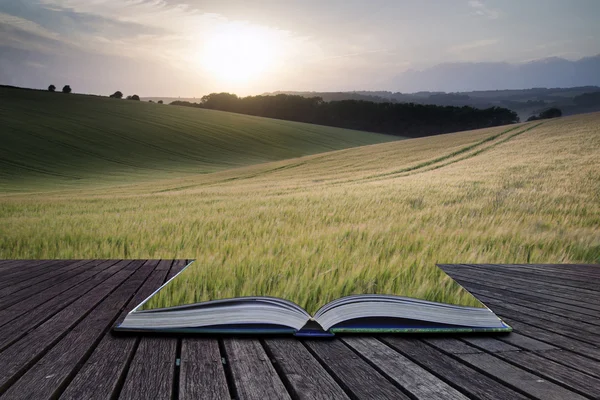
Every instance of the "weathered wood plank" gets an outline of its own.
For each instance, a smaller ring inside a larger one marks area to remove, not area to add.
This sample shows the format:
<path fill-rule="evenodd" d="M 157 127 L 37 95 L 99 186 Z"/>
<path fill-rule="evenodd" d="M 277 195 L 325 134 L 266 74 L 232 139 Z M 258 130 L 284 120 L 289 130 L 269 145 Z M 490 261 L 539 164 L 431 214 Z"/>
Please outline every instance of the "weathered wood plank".
<path fill-rule="evenodd" d="M 70 288 L 45 301 L 39 299 L 38 296 L 32 296 L 29 302 L 32 306 L 29 311 L 21 309 L 22 315 L 10 319 L 10 323 L 6 323 L 0 327 L 0 350 L 4 349 L 17 340 L 25 335 L 32 329 L 40 325 L 64 308 L 94 288 L 100 283 L 109 278 L 113 273 L 97 270 L 95 275 L 81 283 Z M 118 272 L 114 269 L 114 273 Z M 42 301 L 40 305 L 38 301 Z"/>
<path fill-rule="evenodd" d="M 571 368 L 596 377 L 600 379 L 600 362 L 588 358 L 565 350 L 551 350 L 549 351 L 539 351 L 535 353 L 541 356 L 550 359 Z"/>
<path fill-rule="evenodd" d="M 436 347 L 436 348 L 450 354 L 463 354 L 482 353 L 483 351 L 475 347 L 469 345 L 458 339 L 454 337 L 440 336 L 432 336 L 430 337 L 422 338 L 421 340 L 426 343 Z"/>
<path fill-rule="evenodd" d="M 458 390 L 475 398 L 489 400 L 519 399 L 523 400 L 527 398 L 521 394 L 472 368 L 456 360 L 433 347 L 415 338 L 407 338 L 394 336 L 384 337 L 384 342 L 408 357 L 414 362 L 425 368 L 447 382 Z"/>
<path fill-rule="evenodd" d="M 545 299 L 549 299 L 573 305 L 583 309 L 593 310 L 595 312 L 600 311 L 600 305 L 592 304 L 582 301 L 581 296 L 563 291 L 559 291 L 551 289 L 544 285 L 540 285 L 535 282 L 530 282 L 528 286 L 520 283 L 515 285 L 505 280 L 499 280 L 495 281 L 494 275 L 486 275 L 482 273 L 465 274 L 464 272 L 456 272 L 449 269 L 448 274 L 460 284 L 466 287 L 470 284 L 476 284 L 488 286 L 492 286 L 497 289 L 505 290 L 512 293 L 512 292 L 530 295 Z M 582 309 L 581 313 L 585 312 Z"/>
<path fill-rule="evenodd" d="M 173 260 L 171 267 L 169 270 L 168 274 L 166 279 L 167 281 L 171 279 L 181 271 L 188 263 L 186 260 Z"/>
<path fill-rule="evenodd" d="M 27 270 L 41 264 L 46 263 L 56 262 L 58 260 L 4 260 L 6 263 L 2 269 L 2 276 L 7 278 L 13 276 L 13 273 L 27 274 L 26 273 Z M 4 282 L 1 283 L 4 284 Z"/>
<path fill-rule="evenodd" d="M 11 383 L 24 373 L 26 369 L 50 348 L 109 294 L 134 272 L 137 266 L 130 261 L 124 261 L 123 264 L 115 264 L 121 270 L 94 289 L 52 317 L 5 350 L 0 355 L 0 365 L 4 366 L 0 371 L 0 393 L 6 390 Z"/>
<path fill-rule="evenodd" d="M 506 315 L 501 315 L 502 319 L 506 321 L 510 325 L 519 333 L 570 351 L 598 360 L 600 360 L 600 349 L 596 346 L 586 343 L 547 329 L 546 327 L 540 327 L 536 325 L 515 320 Z"/>
<path fill-rule="evenodd" d="M 135 355 L 128 372 L 127 377 L 122 390 L 118 399 L 163 399 L 167 400 L 171 399 L 174 372 L 175 370 L 177 341 L 163 338 L 143 337 L 136 351 Z"/>
<path fill-rule="evenodd" d="M 491 309 L 501 317 L 516 315 L 519 320 L 540 327 L 549 331 L 554 332 L 594 345 L 598 342 L 596 334 L 583 329 L 579 329 L 575 326 L 560 322 L 550 321 L 541 317 L 538 317 L 532 314 L 525 314 L 522 312 L 516 313 L 509 308 L 495 304 L 491 307 Z"/>
<path fill-rule="evenodd" d="M 318 340 L 305 341 L 308 347 L 318 358 L 328 371 L 347 392 L 360 399 L 410 399 L 407 395 L 394 385 L 386 378 L 376 371 L 373 367 L 363 360 L 339 340 L 326 341 Z"/>
<path fill-rule="evenodd" d="M 483 351 L 492 352 L 519 351 L 520 349 L 516 347 L 488 336 L 478 336 L 466 335 L 460 338 L 456 337 L 446 337 L 448 336 L 425 338 L 421 340 L 447 353 L 454 354 L 473 354 L 482 353 Z M 475 345 L 479 343 L 479 347 Z"/>
<path fill-rule="evenodd" d="M 155 338 L 146 336 L 142 336 L 126 377 L 120 397 L 127 399 L 144 399 L 148 398 L 161 399 L 167 399 L 171 398 L 173 391 L 173 379 L 175 370 L 177 343 L 177 339 L 173 338 L 159 337 Z M 170 274 L 174 260 L 160 260 L 156 268 L 157 271 L 164 271 L 166 275 L 166 280 L 170 279 Z M 160 372 L 171 379 L 165 379 L 155 380 L 153 375 Z M 139 391 L 140 385 L 144 385 L 143 391 Z"/>
<path fill-rule="evenodd" d="M 63 292 L 85 281 L 90 278 L 95 279 L 104 279 L 116 273 L 122 268 L 122 264 L 115 260 L 110 260 L 90 267 L 83 273 L 66 280 L 60 284 L 41 291 L 20 302 L 14 304 L 6 308 L 0 309 L 0 327 L 25 313 L 29 313 L 36 307 L 43 304 Z"/>
<path fill-rule="evenodd" d="M 377 339 L 370 337 L 347 337 L 330 341 L 299 341 L 295 339 L 240 340 L 228 338 L 224 343 L 227 366 L 223 367 L 217 339 L 181 339 L 181 368 L 176 367 L 177 339 L 132 336 L 115 338 L 108 330 L 115 318 L 122 319 L 126 312 L 186 265 L 185 261 L 164 260 L 143 284 L 138 272 L 123 270 L 123 264 L 98 268 L 98 261 L 77 276 L 64 260 L 44 260 L 32 266 L 31 261 L 0 261 L 0 282 L 4 265 L 13 275 L 13 285 L 3 292 L 6 296 L 42 286 L 54 278 L 56 283 L 7 308 L 0 307 L 0 391 L 8 390 L 7 397 L 54 398 L 62 394 L 64 398 L 172 398 L 230 398 L 230 393 L 240 398 L 332 398 L 443 398 L 442 392 L 452 393 L 446 398 L 524 398 L 521 393 L 542 399 L 552 393 L 557 397 L 577 398 L 578 394 L 597 398 L 600 387 L 600 347 L 591 339 L 598 336 L 600 301 L 591 294 L 592 270 L 563 271 L 561 267 L 524 266 L 524 270 L 512 271 L 519 266 L 449 266 L 450 275 L 479 297 L 517 331 L 513 335 L 493 336 L 428 337 L 424 341 L 399 336 Z M 552 276 L 539 280 L 538 276 L 551 271 Z M 138 291 L 126 282 L 137 282 Z M 11 322 L 4 322 L 2 315 L 10 316 Z"/>
<path fill-rule="evenodd" d="M 41 273 L 36 276 L 30 278 L 2 289 L 0 289 L 0 298 L 13 294 L 13 295 L 24 289 L 32 287 L 37 290 L 40 283 L 57 277 L 65 277 L 67 273 L 80 267 L 84 267 L 86 264 L 90 264 L 91 260 L 81 260 L 83 261 L 66 262 L 62 265 L 57 266 L 54 270 Z"/>
<path fill-rule="evenodd" d="M 247 339 L 227 338 L 223 340 L 228 364 L 235 383 L 235 390 L 240 400 L 251 399 L 263 400 L 276 399 L 290 399 L 290 396 L 258 339 Z"/>
<path fill-rule="evenodd" d="M 556 350 L 558 348 L 548 343 L 526 336 L 521 334 L 517 332 L 512 332 L 511 334 L 502 336 L 497 339 L 513 345 L 520 348 L 533 351 Z"/>
<path fill-rule="evenodd" d="M 486 336 L 463 336 L 461 340 L 472 346 L 482 349 L 490 353 L 497 353 L 515 351 L 521 351 L 522 349 L 516 346 L 510 344 L 506 342 L 500 340 L 494 337 Z"/>
<path fill-rule="evenodd" d="M 128 277 L 110 294 L 58 342 L 34 365 L 6 391 L 6 397 L 13 399 L 50 399 L 60 394 L 78 367 L 95 346 L 98 341 L 110 327 L 122 308 L 129 300 L 146 279 L 155 266 L 140 260 L 131 263 L 135 272 Z"/>
<path fill-rule="evenodd" d="M 597 335 L 600 334 L 600 326 L 597 318 L 581 316 L 573 315 L 576 313 L 568 313 L 564 312 L 560 313 L 550 312 L 542 306 L 539 307 L 535 304 L 525 305 L 517 304 L 513 301 L 506 301 L 502 299 L 493 298 L 486 295 L 480 294 L 480 292 L 476 292 L 481 300 L 492 307 L 500 307 L 511 312 L 534 317 L 553 322 L 558 325 L 562 325 L 566 327 L 570 327 L 580 331 Z"/>
<path fill-rule="evenodd" d="M 42 259 L 28 260 L 16 260 L 3 260 L 7 262 L 3 269 L 3 275 L 10 276 L 14 272 L 21 272 L 26 271 L 30 268 L 38 266 L 42 264 L 56 262 L 61 260 Z"/>
<path fill-rule="evenodd" d="M 21 301 L 25 300 L 41 291 L 62 283 L 65 281 L 87 272 L 85 268 L 75 268 L 68 270 L 63 273 L 60 272 L 64 266 L 60 266 L 54 274 L 54 275 L 33 286 L 25 287 L 16 292 L 4 297 L 0 299 L 0 308 L 5 308 Z"/>
<path fill-rule="evenodd" d="M 584 399 L 584 397 L 556 384 L 550 382 L 521 368 L 517 367 L 487 353 L 482 353 L 478 354 L 463 354 L 457 355 L 460 359 L 503 382 L 522 391 L 535 398 L 545 400 L 562 400 L 566 399 L 577 400 Z M 512 352 L 502 353 L 503 354 L 512 354 Z"/>
<path fill-rule="evenodd" d="M 273 356 L 275 366 L 280 369 L 282 375 L 287 381 L 287 385 L 291 390 L 292 397 L 296 399 L 349 399 L 342 389 L 312 355 L 300 341 L 294 338 L 287 338 L 285 339 L 267 339 L 264 344 L 272 358 Z"/>
<path fill-rule="evenodd" d="M 139 335 L 114 335 L 110 330 L 104 336 L 89 358 L 75 376 L 61 396 L 61 399 L 85 399 L 89 398 L 110 399 L 119 391 L 134 351 L 139 341 Z M 166 270 L 155 270 L 159 260 L 150 260 L 146 264 L 153 267 L 153 271 L 133 297 L 114 323 L 121 322 L 128 312 L 136 306 L 165 282 Z"/>
<path fill-rule="evenodd" d="M 589 283 L 590 279 L 594 279 L 600 277 L 600 270 L 588 271 L 578 270 L 574 268 L 557 268 L 551 265 L 533 264 L 521 265 L 523 264 L 494 264 L 494 268 L 499 268 L 507 273 L 524 273 L 536 275 L 547 276 L 555 278 L 560 278 L 569 281 L 573 281 L 570 283 L 580 282 Z"/>
<path fill-rule="evenodd" d="M 179 393 L 179 400 L 187 400 L 204 399 L 208 400 L 227 399 L 231 398 L 228 387 L 220 353 L 218 340 L 212 339 L 189 338 L 182 341 L 180 374 Z"/>
<path fill-rule="evenodd" d="M 533 353 L 524 351 L 513 352 L 498 354 L 497 356 L 520 367 L 564 386 L 571 391 L 575 391 L 583 395 L 597 398 L 600 397 L 600 379 L 594 377 L 572 369 Z"/>
<path fill-rule="evenodd" d="M 64 260 L 40 260 L 32 262 L 29 264 L 18 264 L 17 267 L 9 271 L 3 272 L 3 279 L 0 283 L 0 288 L 3 288 L 27 279 L 33 276 L 37 276 L 40 272 L 57 265 L 61 264 Z"/>
<path fill-rule="evenodd" d="M 549 290 L 562 293 L 561 295 L 567 294 L 572 295 L 576 295 L 577 299 L 589 304 L 600 305 L 600 301 L 598 298 L 598 291 L 578 286 L 573 286 L 561 282 L 558 278 L 556 281 L 543 276 L 532 274 L 527 274 L 526 278 L 519 274 L 503 271 L 495 270 L 486 266 L 477 267 L 466 265 L 462 265 L 458 267 L 447 268 L 447 272 L 452 276 L 451 272 L 458 272 L 490 281 L 499 281 L 536 292 L 538 289 Z"/>
<path fill-rule="evenodd" d="M 420 399 L 436 399 L 443 400 L 448 399 L 465 400 L 468 398 L 452 387 L 433 375 L 425 369 L 421 367 L 391 348 L 374 338 L 363 337 L 347 338 L 341 339 L 365 358 L 380 371 L 413 396 Z"/>
<path fill-rule="evenodd" d="M 534 281 L 542 283 L 546 283 L 552 285 L 556 285 L 583 293 L 587 293 L 592 295 L 597 294 L 600 288 L 588 279 L 579 277 L 570 277 L 566 274 L 557 275 L 549 273 L 539 273 L 541 272 L 522 269 L 509 269 L 502 265 L 486 264 L 484 265 L 466 265 L 470 268 L 480 269 L 485 268 L 485 270 L 497 274 L 502 277 L 509 277 L 513 279 L 521 279 L 527 281 Z"/>
<path fill-rule="evenodd" d="M 593 322 L 600 319 L 598 316 L 599 312 L 591 309 L 579 307 L 579 302 L 567 299 L 558 299 L 554 296 L 539 294 L 533 295 L 526 293 L 509 290 L 496 286 L 492 282 L 487 286 L 468 281 L 469 292 L 474 294 L 479 293 L 495 298 L 515 304 L 536 308 L 557 314 L 565 314 L 572 319 L 584 319 Z"/>
<path fill-rule="evenodd" d="M 594 278 L 600 277 L 600 265 L 596 264 L 591 264 L 587 265 L 581 264 L 502 264 L 500 265 L 508 270 L 517 269 L 523 269 L 535 271 L 537 273 L 551 273 L 556 276 L 564 275 L 583 276 Z"/>

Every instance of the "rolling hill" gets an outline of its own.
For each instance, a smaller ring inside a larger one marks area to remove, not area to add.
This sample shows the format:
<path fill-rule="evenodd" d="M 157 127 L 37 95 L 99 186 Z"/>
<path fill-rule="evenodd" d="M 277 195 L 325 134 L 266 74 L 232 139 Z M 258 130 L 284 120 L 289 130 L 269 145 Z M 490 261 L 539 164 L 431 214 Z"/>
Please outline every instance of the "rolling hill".
<path fill-rule="evenodd" d="M 209 110 L 202 110 L 99 97 L 0 87 L 0 140 L 2 144 L 0 151 L 0 190 L 11 190 L 27 188 L 52 189 L 90 184 L 119 183 L 211 172 L 253 164 L 291 158 L 363 145 L 398 140 L 392 136 L 247 116 Z"/>
<path fill-rule="evenodd" d="M 141 181 L 135 169 L 124 169 L 118 185 L 82 186 L 49 192 L 0 194 L 0 258 L 195 258 L 198 269 L 182 288 L 156 300 L 160 305 L 213 298 L 216 294 L 234 296 L 266 288 L 282 297 L 293 298 L 308 309 L 342 295 L 377 288 L 419 296 L 424 295 L 444 301 L 461 302 L 461 292 L 441 277 L 434 263 L 600 263 L 600 165 L 597 160 L 600 149 L 600 113 L 365 146 L 194 175 L 192 160 L 178 178 L 142 175 Z M 79 159 L 68 154 L 46 168 L 67 170 L 66 161 Z M 139 110 L 153 105 L 125 104 L 125 110 Z M 226 123 L 212 127 L 216 132 L 229 129 Z M 102 125 L 90 114 L 89 125 Z M 198 110 L 175 110 L 185 116 Z M 89 177 L 101 176 L 102 171 L 91 171 Z M 144 120 L 129 124 L 132 130 Z M 261 154 L 258 144 L 254 152 Z"/>

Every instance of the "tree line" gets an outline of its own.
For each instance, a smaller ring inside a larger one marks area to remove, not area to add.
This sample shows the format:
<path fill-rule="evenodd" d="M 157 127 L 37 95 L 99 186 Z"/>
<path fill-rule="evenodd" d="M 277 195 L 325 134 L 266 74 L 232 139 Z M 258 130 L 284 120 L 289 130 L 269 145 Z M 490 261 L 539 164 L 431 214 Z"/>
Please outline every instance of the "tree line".
<path fill-rule="evenodd" d="M 200 103 L 193 103 L 186 101 L 175 101 L 169 104 L 175 105 L 210 109 L 294 121 L 403 136 L 417 137 L 504 125 L 519 122 L 518 114 L 513 111 L 499 106 L 482 109 L 467 106 L 443 106 L 409 103 L 375 102 L 360 100 L 346 100 L 325 102 L 321 97 L 307 97 L 283 94 L 241 97 L 228 93 L 213 93 L 202 97 Z"/>
<path fill-rule="evenodd" d="M 117 91 L 112 94 L 108 97 L 113 98 L 122 99 L 124 95 L 121 91 Z M 126 99 L 129 100 L 140 101 L 140 97 L 136 94 L 132 94 L 134 95 L 130 95 L 126 96 Z M 63 93 L 71 93 L 72 91 L 70 85 L 65 85 L 62 90 Z M 57 90 L 56 89 L 55 85 L 51 84 L 48 88 L 49 93 L 50 92 L 54 92 Z M 163 104 L 163 100 L 158 100 L 157 103 L 159 104 Z M 151 100 L 149 100 L 149 102 L 154 102 Z"/>

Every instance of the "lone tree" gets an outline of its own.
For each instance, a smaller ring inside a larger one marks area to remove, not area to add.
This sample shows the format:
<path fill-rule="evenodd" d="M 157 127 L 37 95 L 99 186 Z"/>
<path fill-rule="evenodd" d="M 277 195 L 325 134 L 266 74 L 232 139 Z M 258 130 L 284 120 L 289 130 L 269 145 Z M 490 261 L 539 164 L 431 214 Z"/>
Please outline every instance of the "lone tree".
<path fill-rule="evenodd" d="M 528 118 L 527 121 L 534 121 L 538 120 L 555 118 L 560 117 L 562 116 L 562 112 L 559 108 L 553 107 L 541 112 L 538 116 L 534 115 Z"/>
<path fill-rule="evenodd" d="M 547 119 L 561 117 L 562 115 L 562 111 L 556 107 L 552 107 L 540 113 L 539 116 L 542 119 Z"/>
<path fill-rule="evenodd" d="M 72 89 L 71 89 L 70 85 L 65 85 L 62 90 L 63 93 L 71 93 Z"/>
<path fill-rule="evenodd" d="M 55 85 L 51 84 L 48 88 L 48 91 L 51 92 L 55 92 L 56 88 Z"/>
<path fill-rule="evenodd" d="M 158 103 L 159 104 L 163 104 L 163 100 L 158 100 L 157 104 Z"/>
<path fill-rule="evenodd" d="M 119 91 L 117 91 L 108 97 L 113 98 L 121 99 L 123 97 L 123 93 Z"/>
<path fill-rule="evenodd" d="M 130 100 L 134 100 L 139 101 L 140 99 L 140 97 L 138 95 L 134 94 L 135 95 L 127 96 L 127 98 L 125 99 Z"/>

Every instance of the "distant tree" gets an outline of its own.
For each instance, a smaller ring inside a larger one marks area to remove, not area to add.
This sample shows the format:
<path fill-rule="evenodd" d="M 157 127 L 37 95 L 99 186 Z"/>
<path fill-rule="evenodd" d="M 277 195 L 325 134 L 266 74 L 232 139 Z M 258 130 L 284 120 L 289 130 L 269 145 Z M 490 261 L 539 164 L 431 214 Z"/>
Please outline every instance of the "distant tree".
<path fill-rule="evenodd" d="M 56 88 L 52 83 L 48 88 L 48 91 L 51 92 L 55 92 Z"/>
<path fill-rule="evenodd" d="M 552 107 L 540 113 L 539 116 L 540 119 L 547 119 L 561 117 L 562 115 L 562 111 L 556 107 Z"/>
<path fill-rule="evenodd" d="M 140 97 L 138 95 L 134 94 L 135 95 L 127 96 L 128 101 L 129 100 L 133 100 L 140 101 Z"/>
<path fill-rule="evenodd" d="M 71 93 L 72 89 L 71 89 L 70 85 L 65 85 L 62 90 L 63 93 Z"/>
<path fill-rule="evenodd" d="M 170 105 L 219 110 L 279 119 L 303 122 L 398 135 L 415 137 L 511 124 L 519 121 L 517 113 L 507 108 L 493 107 L 483 109 L 466 106 L 445 106 L 410 103 L 377 102 L 361 100 L 324 101 L 320 96 L 308 97 L 284 94 L 239 97 L 230 93 L 212 93 L 202 97 L 200 104 L 180 100 L 172 101 Z"/>
<path fill-rule="evenodd" d="M 527 122 L 532 121 L 555 118 L 563 116 L 562 115 L 562 111 L 555 107 L 553 107 L 543 111 L 537 115 L 533 115 L 526 120 L 529 121 Z"/>
<path fill-rule="evenodd" d="M 159 104 L 163 104 L 163 100 L 158 100 L 157 104 L 158 103 Z"/>
<path fill-rule="evenodd" d="M 153 103 L 153 101 L 152 100 L 148 100 L 149 103 Z"/>
<path fill-rule="evenodd" d="M 123 97 L 123 93 L 121 91 L 117 91 L 108 97 L 113 98 L 121 99 Z"/>

